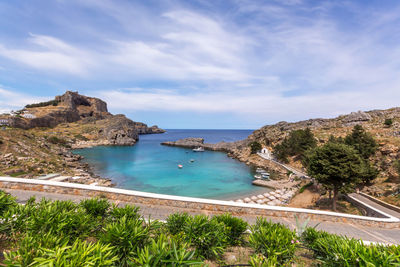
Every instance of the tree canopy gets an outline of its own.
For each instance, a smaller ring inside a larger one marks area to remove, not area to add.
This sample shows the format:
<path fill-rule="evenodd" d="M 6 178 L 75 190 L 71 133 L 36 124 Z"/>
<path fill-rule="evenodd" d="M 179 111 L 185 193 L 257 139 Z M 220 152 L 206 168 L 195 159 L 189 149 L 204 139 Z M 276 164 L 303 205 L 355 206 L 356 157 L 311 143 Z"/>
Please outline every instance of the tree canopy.
<path fill-rule="evenodd" d="M 344 140 L 346 144 L 351 146 L 355 148 L 358 152 L 362 158 L 367 159 L 371 157 L 376 151 L 378 146 L 375 140 L 371 135 L 372 134 L 367 133 L 361 125 L 356 125 L 353 129 L 351 134 L 347 135 Z"/>
<path fill-rule="evenodd" d="M 274 147 L 274 153 L 278 160 L 282 161 L 287 162 L 287 156 L 298 156 L 303 157 L 305 152 L 306 151 L 317 146 L 317 140 L 315 139 L 313 134 L 309 128 L 305 128 L 307 129 L 303 129 L 295 130 L 290 132 L 288 137 L 287 137 L 279 144 Z"/>
<path fill-rule="evenodd" d="M 262 149 L 262 148 L 261 144 L 255 141 L 251 143 L 250 144 L 251 154 L 255 154 L 256 153 L 260 150 Z"/>
<path fill-rule="evenodd" d="M 312 177 L 316 179 L 320 184 L 325 185 L 329 188 L 332 188 L 334 195 L 332 205 L 333 210 L 336 210 L 336 203 L 339 191 L 345 191 L 352 186 L 358 183 L 366 170 L 365 169 L 365 163 L 354 148 L 346 144 L 331 142 L 329 142 L 308 152 L 306 156 L 307 158 L 307 173 Z"/>

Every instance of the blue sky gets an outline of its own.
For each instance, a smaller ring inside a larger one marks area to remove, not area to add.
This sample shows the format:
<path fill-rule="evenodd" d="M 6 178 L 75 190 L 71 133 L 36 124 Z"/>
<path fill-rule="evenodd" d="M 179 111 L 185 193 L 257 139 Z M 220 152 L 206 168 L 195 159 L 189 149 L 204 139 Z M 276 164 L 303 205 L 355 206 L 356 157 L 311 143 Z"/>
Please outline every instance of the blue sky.
<path fill-rule="evenodd" d="M 386 108 L 399 106 L 400 90 L 400 1 L 310 1 L 296 0 L 256 1 L 236 0 L 160 1 L 42 0 L 12 1 L 0 0 L 0 112 L 20 108 L 29 103 L 50 99 L 70 89 L 86 95 L 99 97 L 107 101 L 111 112 L 127 114 L 131 119 L 166 128 L 208 128 L 253 129 L 283 120 L 292 121 L 317 117 L 331 117 L 354 111 Z"/>

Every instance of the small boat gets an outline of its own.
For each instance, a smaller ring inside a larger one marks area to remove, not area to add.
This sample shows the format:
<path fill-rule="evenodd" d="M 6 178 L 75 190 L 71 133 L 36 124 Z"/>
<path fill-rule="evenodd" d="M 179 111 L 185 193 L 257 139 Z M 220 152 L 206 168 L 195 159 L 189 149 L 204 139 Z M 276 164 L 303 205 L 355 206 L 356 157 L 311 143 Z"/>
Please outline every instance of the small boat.
<path fill-rule="evenodd" d="M 255 174 L 254 177 L 256 179 L 260 179 L 263 177 L 259 174 Z"/>
<path fill-rule="evenodd" d="M 178 167 L 179 169 L 183 168 L 183 165 L 179 164 Z"/>
<path fill-rule="evenodd" d="M 204 152 L 204 148 L 202 147 L 196 147 L 198 148 L 194 148 L 193 151 L 196 152 Z"/>
<path fill-rule="evenodd" d="M 267 180 L 271 179 L 270 178 L 270 176 L 268 175 L 261 175 L 261 178 Z"/>
<path fill-rule="evenodd" d="M 191 163 L 195 161 L 194 159 L 190 159 L 190 161 Z"/>
<path fill-rule="evenodd" d="M 265 172 L 265 170 L 260 168 L 257 168 L 256 171 L 257 173 L 261 173 Z"/>
<path fill-rule="evenodd" d="M 267 176 L 271 175 L 267 172 L 263 172 L 259 174 Z"/>

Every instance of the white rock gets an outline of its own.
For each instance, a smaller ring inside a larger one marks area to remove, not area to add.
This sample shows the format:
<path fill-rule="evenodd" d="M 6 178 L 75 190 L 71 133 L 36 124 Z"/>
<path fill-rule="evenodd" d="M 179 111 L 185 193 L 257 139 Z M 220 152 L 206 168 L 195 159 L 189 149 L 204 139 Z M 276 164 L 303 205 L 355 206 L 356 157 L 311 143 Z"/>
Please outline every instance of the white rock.
<path fill-rule="evenodd" d="M 244 199 L 245 204 L 246 203 L 250 203 L 251 201 L 251 199 L 247 197 L 247 198 Z"/>
<path fill-rule="evenodd" d="M 275 192 L 279 194 L 283 193 L 282 192 L 281 190 L 276 190 Z"/>
<path fill-rule="evenodd" d="M 237 200 L 235 201 L 239 203 L 243 203 L 245 202 L 241 199 L 237 199 L 239 200 Z"/>
<path fill-rule="evenodd" d="M 274 191 L 270 192 L 270 195 L 275 195 L 276 193 L 277 192 Z"/>
<path fill-rule="evenodd" d="M 263 193 L 264 197 L 269 197 L 271 195 L 268 193 L 264 193 L 264 195 Z"/>
<path fill-rule="evenodd" d="M 268 199 L 273 200 L 277 199 L 273 196 L 269 196 L 271 197 L 268 197 Z"/>
<path fill-rule="evenodd" d="M 262 199 L 266 198 L 264 196 L 260 194 L 261 195 L 257 195 L 257 198 Z"/>
<path fill-rule="evenodd" d="M 264 202 L 264 200 L 260 199 L 258 200 L 257 201 L 258 204 L 263 204 Z"/>
<path fill-rule="evenodd" d="M 252 196 L 251 199 L 251 200 L 256 201 L 258 198 L 256 196 Z"/>
<path fill-rule="evenodd" d="M 275 206 L 275 202 L 273 201 L 271 201 L 267 203 L 268 205 Z"/>

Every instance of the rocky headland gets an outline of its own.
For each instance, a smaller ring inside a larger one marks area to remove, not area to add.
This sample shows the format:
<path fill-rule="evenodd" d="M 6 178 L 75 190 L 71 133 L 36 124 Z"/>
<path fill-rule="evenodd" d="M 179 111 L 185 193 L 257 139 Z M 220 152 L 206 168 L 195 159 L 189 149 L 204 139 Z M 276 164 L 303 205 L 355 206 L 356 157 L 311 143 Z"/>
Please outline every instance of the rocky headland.
<path fill-rule="evenodd" d="M 36 177 L 42 174 L 58 173 L 68 181 L 104 185 L 111 185 L 110 180 L 101 178 L 95 175 L 89 166 L 81 161 L 81 157 L 71 153 L 71 149 L 83 148 L 101 145 L 134 145 L 138 140 L 140 134 L 153 134 L 166 132 L 156 126 L 148 127 L 145 123 L 132 121 L 122 114 L 112 115 L 107 108 L 107 103 L 100 99 L 81 95 L 76 92 L 67 91 L 64 95 L 56 96 L 52 101 L 28 105 L 24 108 L 14 113 L 1 115 L 0 119 L 3 125 L 0 131 L 0 175 L 8 175 L 22 177 Z M 62 179 L 57 177 L 53 179 Z"/>

